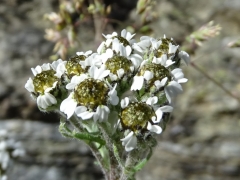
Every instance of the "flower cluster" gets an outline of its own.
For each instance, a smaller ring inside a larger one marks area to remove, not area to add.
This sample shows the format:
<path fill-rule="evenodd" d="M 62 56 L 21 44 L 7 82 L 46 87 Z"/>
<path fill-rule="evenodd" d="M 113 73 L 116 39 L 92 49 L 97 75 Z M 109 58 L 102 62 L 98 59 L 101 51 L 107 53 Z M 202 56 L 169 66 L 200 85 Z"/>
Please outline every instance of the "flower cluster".
<path fill-rule="evenodd" d="M 106 40 L 101 43 L 96 52 L 89 51 L 85 52 L 77 52 L 75 56 L 66 61 L 60 60 L 32 68 L 34 78 L 29 78 L 25 87 L 37 101 L 38 106 L 42 111 L 57 110 L 65 114 L 67 119 L 76 118 L 87 126 L 86 122 L 90 121 L 96 124 L 111 124 L 112 132 L 119 134 L 119 139 L 127 152 L 137 149 L 138 142 L 143 140 L 147 141 L 148 137 L 162 132 L 161 120 L 165 117 L 173 110 L 172 104 L 173 98 L 183 91 L 181 84 L 187 82 L 182 71 L 179 67 L 182 59 L 187 65 L 190 60 L 188 53 L 179 50 L 179 46 L 171 39 L 164 37 L 156 39 L 146 36 L 141 37 L 138 43 L 134 38 L 135 34 L 122 30 L 121 35 L 115 32 L 104 36 Z"/>

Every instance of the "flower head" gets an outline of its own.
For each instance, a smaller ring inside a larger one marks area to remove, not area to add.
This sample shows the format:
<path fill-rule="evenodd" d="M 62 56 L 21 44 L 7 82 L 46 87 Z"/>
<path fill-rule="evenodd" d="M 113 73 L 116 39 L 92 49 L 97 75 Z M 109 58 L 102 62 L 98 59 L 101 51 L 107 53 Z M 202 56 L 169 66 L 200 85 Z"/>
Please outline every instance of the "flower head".
<path fill-rule="evenodd" d="M 62 60 L 58 60 L 57 62 L 50 64 L 44 64 L 41 66 L 37 66 L 36 68 L 32 68 L 32 71 L 34 75 L 34 79 L 30 78 L 29 79 L 25 85 L 25 87 L 32 95 L 34 97 L 37 99 L 37 103 L 40 108 L 45 109 L 52 105 L 57 104 L 57 100 L 55 96 L 57 95 L 56 92 L 58 88 L 58 84 L 60 83 L 59 74 L 57 76 L 56 70 L 58 67 L 62 62 Z"/>
<path fill-rule="evenodd" d="M 88 71 L 88 74 L 82 74 L 79 76 L 74 76 L 69 84 L 67 84 L 66 88 L 73 91 L 68 98 L 63 101 L 59 109 L 66 114 L 69 119 L 73 114 L 75 112 L 77 116 L 82 118 L 83 120 L 93 118 L 95 121 L 99 119 L 101 121 L 106 120 L 108 116 L 109 112 L 108 104 L 116 105 L 118 102 L 118 98 L 116 90 L 115 91 L 116 86 L 113 88 L 107 83 L 103 80 L 109 74 L 109 70 L 105 70 L 105 67 L 97 68 L 96 66 L 92 66 Z"/>

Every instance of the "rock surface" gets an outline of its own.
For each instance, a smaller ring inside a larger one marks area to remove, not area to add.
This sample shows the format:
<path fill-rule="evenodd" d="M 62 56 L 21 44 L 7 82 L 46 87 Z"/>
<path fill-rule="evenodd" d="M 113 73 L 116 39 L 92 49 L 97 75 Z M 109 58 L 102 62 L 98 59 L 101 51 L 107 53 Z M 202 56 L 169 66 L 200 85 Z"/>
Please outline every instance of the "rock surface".
<path fill-rule="evenodd" d="M 43 14 L 51 12 L 56 6 L 57 0 L 9 1 L 1 1 L 0 12 L 0 106 L 0 128 L 7 128 L 12 132 L 14 139 L 22 141 L 27 153 L 27 157 L 18 159 L 13 165 L 9 174 L 9 179 L 28 180 L 53 180 L 102 179 L 101 171 L 94 164 L 94 159 L 86 146 L 79 142 L 65 139 L 57 132 L 58 124 L 49 122 L 58 122 L 58 117 L 53 114 L 44 114 L 39 111 L 34 103 L 30 98 L 28 92 L 24 89 L 24 85 L 31 74 L 30 68 L 47 61 L 54 45 L 44 39 L 44 29 L 50 25 L 43 20 Z M 239 102 L 227 94 L 192 66 L 184 67 L 185 76 L 190 80 L 184 87 L 184 92 L 176 100 L 174 112 L 165 132 L 159 138 L 159 143 L 152 158 L 143 170 L 137 174 L 137 180 L 186 180 L 238 180 L 240 176 L 240 113 Z M 166 35 L 174 38 L 179 43 L 183 42 L 185 36 L 212 20 L 222 26 L 221 35 L 205 43 L 192 58 L 195 63 L 235 95 L 240 97 L 240 85 L 239 80 L 240 70 L 240 49 L 229 49 L 226 44 L 239 37 L 240 27 L 239 20 L 240 0 L 214 0 L 210 1 L 204 0 L 200 1 L 194 0 L 157 0 L 156 11 L 160 18 L 151 25 L 155 31 L 155 37 Z M 94 31 L 91 27 L 85 27 L 89 29 L 80 35 L 86 46 L 81 46 L 81 52 L 92 48 Z M 129 19 L 130 24 L 135 19 Z M 36 123 L 32 120 L 41 120 Z"/>

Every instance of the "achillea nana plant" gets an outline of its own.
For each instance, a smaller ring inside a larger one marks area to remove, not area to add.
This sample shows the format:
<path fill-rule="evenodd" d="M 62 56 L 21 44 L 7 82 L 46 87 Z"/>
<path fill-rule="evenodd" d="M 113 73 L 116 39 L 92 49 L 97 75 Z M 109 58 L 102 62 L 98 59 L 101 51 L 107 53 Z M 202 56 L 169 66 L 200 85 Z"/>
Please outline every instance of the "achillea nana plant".
<path fill-rule="evenodd" d="M 182 61 L 187 64 L 190 60 L 189 56 L 186 52 L 182 51 L 172 38 L 168 38 L 164 35 L 162 38 L 156 39 L 146 36 L 141 37 L 139 43 L 134 39 L 134 35 L 129 32 L 122 30 L 121 34 L 114 33 L 102 36 L 106 39 L 101 43 L 96 52 L 89 51 L 85 52 L 77 52 L 75 56 L 66 61 L 60 59 L 52 63 L 47 63 L 32 69 L 34 77 L 29 79 L 25 85 L 25 87 L 36 101 L 40 110 L 44 112 L 54 111 L 62 116 L 60 123 L 59 130 L 62 135 L 66 137 L 82 140 L 87 144 L 95 156 L 107 180 L 116 180 L 135 179 L 136 172 L 140 170 L 151 157 L 153 148 L 157 145 L 156 136 L 162 133 L 170 114 L 173 110 L 172 104 L 173 98 L 183 91 L 181 84 L 188 82 L 180 68 Z"/>

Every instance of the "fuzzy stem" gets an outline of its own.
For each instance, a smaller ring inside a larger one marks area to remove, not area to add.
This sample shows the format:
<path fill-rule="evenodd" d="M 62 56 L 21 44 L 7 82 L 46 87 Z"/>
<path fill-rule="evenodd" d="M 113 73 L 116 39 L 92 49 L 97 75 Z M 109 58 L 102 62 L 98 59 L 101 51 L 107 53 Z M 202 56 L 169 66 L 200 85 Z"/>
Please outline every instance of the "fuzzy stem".
<path fill-rule="evenodd" d="M 109 174 L 110 174 L 108 169 L 104 166 L 104 161 L 99 151 L 95 146 L 94 144 L 90 145 L 89 143 L 88 146 L 90 149 L 92 153 L 95 157 L 96 158 L 101 169 L 104 175 L 106 180 L 111 180 Z"/>
<path fill-rule="evenodd" d="M 114 152 L 113 145 L 114 143 L 112 142 L 110 137 L 109 136 L 110 133 L 106 130 L 107 128 L 101 123 L 99 123 L 99 128 L 102 133 L 105 140 L 106 140 L 106 144 L 108 151 L 110 159 L 110 173 L 109 171 L 110 180 L 114 180 L 119 179 L 120 170 L 119 165 L 119 163 L 116 158 Z"/>

